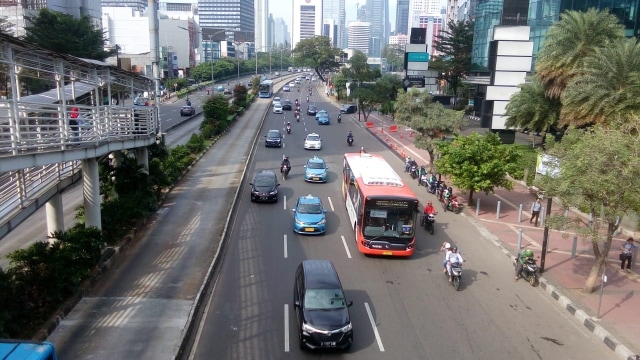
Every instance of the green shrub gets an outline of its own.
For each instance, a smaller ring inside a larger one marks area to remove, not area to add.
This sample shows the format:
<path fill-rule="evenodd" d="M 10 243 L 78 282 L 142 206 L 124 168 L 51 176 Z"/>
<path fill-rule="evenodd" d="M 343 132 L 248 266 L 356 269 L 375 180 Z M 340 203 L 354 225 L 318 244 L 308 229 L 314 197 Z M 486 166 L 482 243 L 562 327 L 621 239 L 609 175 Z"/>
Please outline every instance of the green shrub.
<path fill-rule="evenodd" d="M 202 135 L 199 135 L 194 133 L 189 140 L 186 145 L 186 146 L 192 154 L 199 153 L 204 149 L 204 139 Z"/>

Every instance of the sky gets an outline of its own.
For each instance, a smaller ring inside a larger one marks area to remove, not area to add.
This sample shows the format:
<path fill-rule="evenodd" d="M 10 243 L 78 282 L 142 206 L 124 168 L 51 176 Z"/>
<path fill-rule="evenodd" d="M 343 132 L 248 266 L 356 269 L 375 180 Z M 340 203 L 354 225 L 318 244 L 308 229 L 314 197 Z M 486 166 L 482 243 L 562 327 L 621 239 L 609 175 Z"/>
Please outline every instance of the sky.
<path fill-rule="evenodd" d="M 293 5 L 293 0 L 269 0 L 269 8 L 274 17 L 282 17 L 289 27 L 289 32 L 291 32 L 292 9 Z M 357 4 L 364 6 L 367 0 L 345 0 L 345 5 L 346 15 L 345 26 L 347 26 L 350 21 L 356 21 L 356 16 Z M 397 0 L 389 0 L 389 6 L 390 18 L 389 20 L 392 30 L 395 30 L 395 23 Z"/>

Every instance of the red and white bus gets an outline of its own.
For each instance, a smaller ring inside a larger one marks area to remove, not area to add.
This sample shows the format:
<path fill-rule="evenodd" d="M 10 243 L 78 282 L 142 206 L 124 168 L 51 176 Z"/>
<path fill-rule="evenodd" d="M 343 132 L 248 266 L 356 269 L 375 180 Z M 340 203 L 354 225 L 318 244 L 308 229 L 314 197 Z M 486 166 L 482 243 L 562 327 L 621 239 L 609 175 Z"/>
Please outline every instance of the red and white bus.
<path fill-rule="evenodd" d="M 355 232 L 355 238 L 359 251 L 366 254 L 393 256 L 409 256 L 413 254 L 415 246 L 415 233 L 417 226 L 417 217 L 419 210 L 419 200 L 408 186 L 384 159 L 381 155 L 372 154 L 346 153 L 344 157 L 342 190 L 350 222 Z"/>

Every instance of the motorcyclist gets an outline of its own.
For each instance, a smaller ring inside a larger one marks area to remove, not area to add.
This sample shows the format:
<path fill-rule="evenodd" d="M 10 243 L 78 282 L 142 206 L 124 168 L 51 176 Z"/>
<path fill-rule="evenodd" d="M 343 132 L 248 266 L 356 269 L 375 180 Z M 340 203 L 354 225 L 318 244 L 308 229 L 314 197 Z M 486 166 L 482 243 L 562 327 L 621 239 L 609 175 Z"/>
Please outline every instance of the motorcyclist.
<path fill-rule="evenodd" d="M 186 100 L 186 104 L 187 106 L 191 106 L 191 102 L 187 96 Z"/>
<path fill-rule="evenodd" d="M 341 113 L 339 113 L 337 117 L 339 123 L 341 120 Z"/>
<path fill-rule="evenodd" d="M 365 148 L 363 147 L 361 147 L 360 152 L 360 154 L 365 154 L 366 152 Z"/>
<path fill-rule="evenodd" d="M 287 132 L 290 132 L 291 130 L 291 123 L 289 122 L 287 122 L 286 127 Z"/>
<path fill-rule="evenodd" d="M 520 277 L 520 273 L 522 270 L 524 262 L 525 263 L 530 260 L 533 260 L 534 252 L 530 249 L 525 249 L 520 252 L 516 261 L 515 274 L 515 280 L 513 281 L 517 281 Z"/>
<path fill-rule="evenodd" d="M 451 283 L 452 279 L 451 264 L 456 263 L 460 263 L 461 265 L 464 261 L 464 260 L 457 250 L 459 250 L 455 246 L 451 248 L 451 252 L 447 254 L 446 258 L 446 262 L 447 272 L 449 276 L 449 280 Z"/>
<path fill-rule="evenodd" d="M 441 247 L 440 250 L 440 252 L 445 252 L 445 256 L 443 262 L 443 273 L 446 273 L 447 271 L 446 265 L 447 263 L 447 258 L 451 250 L 451 244 L 447 242 L 444 242 Z"/>
<path fill-rule="evenodd" d="M 424 208 L 424 215 L 434 214 L 434 216 L 436 212 L 434 206 L 433 206 L 431 201 L 428 201 L 426 206 Z"/>
<path fill-rule="evenodd" d="M 349 131 L 347 136 L 347 140 L 352 139 L 353 139 L 353 136 L 352 131 Z"/>
<path fill-rule="evenodd" d="M 307 96 L 306 99 L 307 103 L 309 100 L 309 96 Z"/>
<path fill-rule="evenodd" d="M 286 165 L 288 169 L 292 169 L 291 168 L 290 162 L 288 156 L 284 156 L 284 157 L 281 163 L 281 167 L 280 172 L 283 173 L 284 168 Z"/>

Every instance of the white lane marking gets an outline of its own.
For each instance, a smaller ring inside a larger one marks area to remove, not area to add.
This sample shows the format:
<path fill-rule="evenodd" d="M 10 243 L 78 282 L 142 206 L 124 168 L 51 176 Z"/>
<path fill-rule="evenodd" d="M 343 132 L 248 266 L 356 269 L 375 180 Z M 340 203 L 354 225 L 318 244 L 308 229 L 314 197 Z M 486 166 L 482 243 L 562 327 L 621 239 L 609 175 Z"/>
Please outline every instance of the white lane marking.
<path fill-rule="evenodd" d="M 288 235 L 284 234 L 284 258 L 286 259 L 288 257 L 287 246 L 287 236 Z"/>
<path fill-rule="evenodd" d="M 284 197 L 283 202 L 283 206 L 284 208 L 282 209 L 286 210 L 287 208 L 286 195 L 282 196 Z"/>
<path fill-rule="evenodd" d="M 328 197 L 328 202 L 329 200 L 330 206 L 332 211 L 335 211 L 334 206 L 330 197 Z"/>
<path fill-rule="evenodd" d="M 341 235 L 341 238 L 346 252 L 349 259 L 352 258 L 350 252 L 350 251 L 346 242 L 345 237 Z"/>
<path fill-rule="evenodd" d="M 289 317 L 288 304 L 284 304 L 284 350 L 285 352 L 289 352 L 290 348 L 289 339 Z"/>
<path fill-rule="evenodd" d="M 385 351 L 379 335 L 379 333 L 374 320 L 368 303 L 366 302 L 364 303 L 370 322 L 374 332 L 375 337 L 379 347 L 380 351 L 383 352 Z"/>

